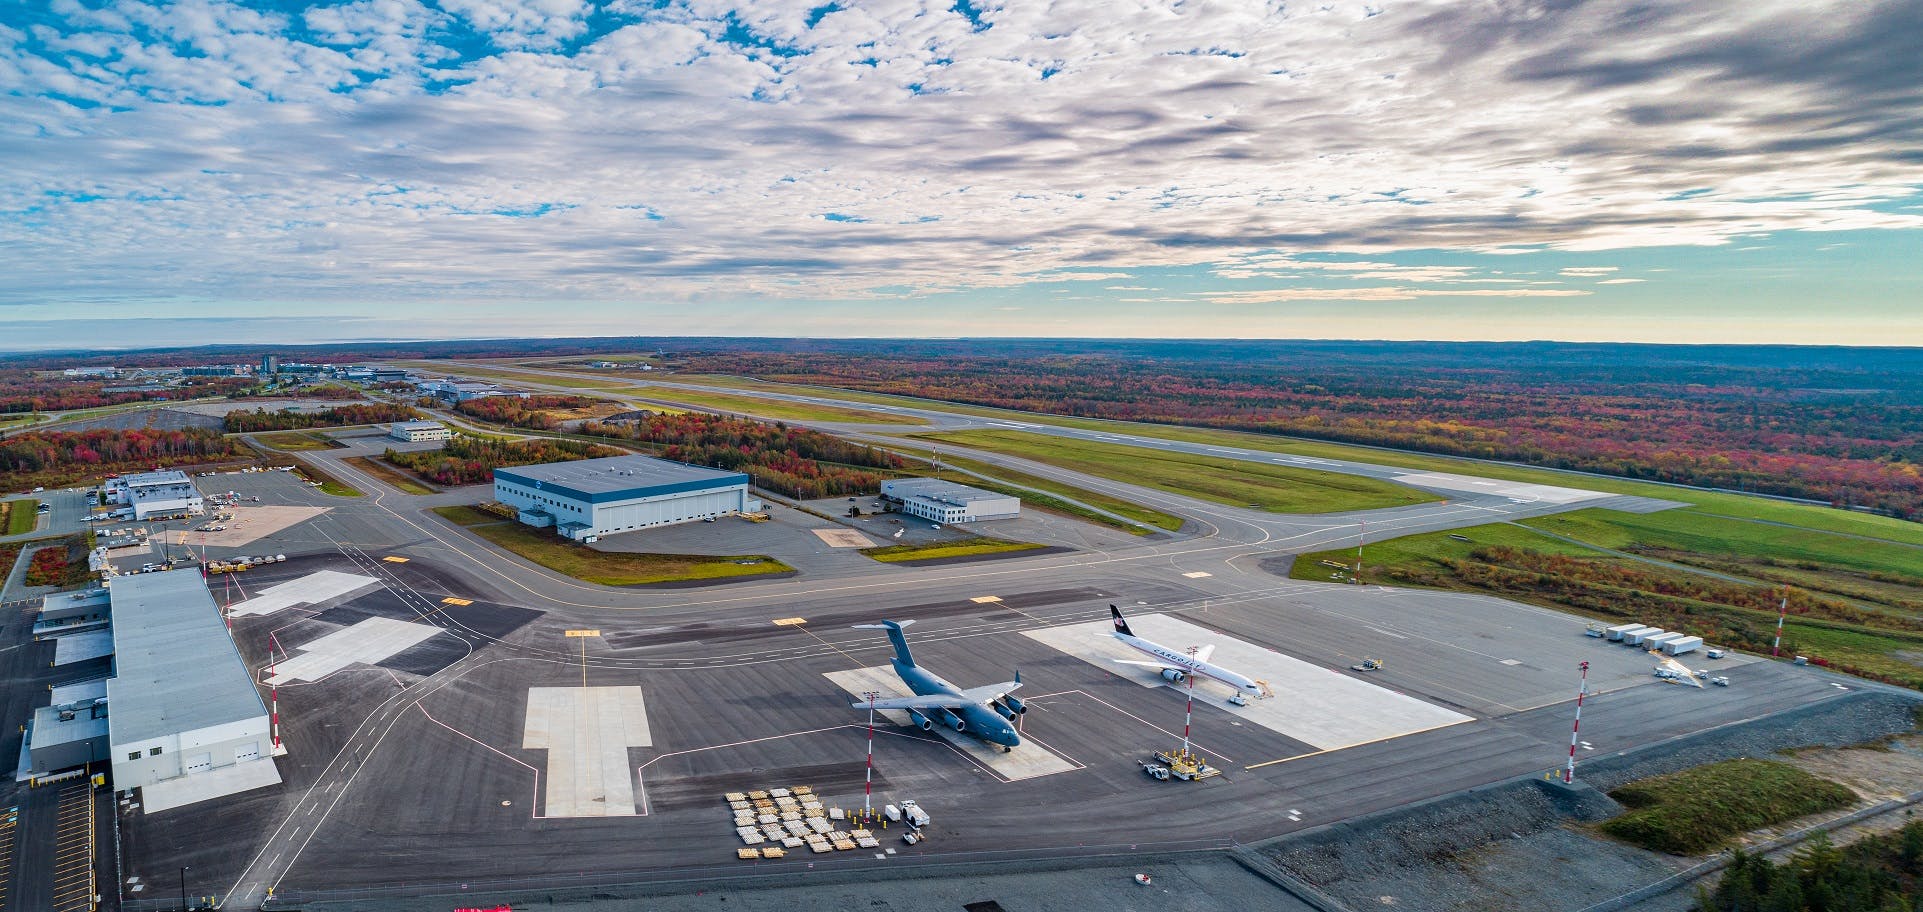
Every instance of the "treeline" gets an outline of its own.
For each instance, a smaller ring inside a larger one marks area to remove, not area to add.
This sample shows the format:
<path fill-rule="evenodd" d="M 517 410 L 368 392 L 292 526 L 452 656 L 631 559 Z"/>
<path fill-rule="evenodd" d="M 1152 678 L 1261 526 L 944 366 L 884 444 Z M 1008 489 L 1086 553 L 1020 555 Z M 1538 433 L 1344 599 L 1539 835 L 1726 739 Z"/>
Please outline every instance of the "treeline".
<path fill-rule="evenodd" d="M 37 379 L 29 371 L 0 371 L 0 413 L 17 413 L 95 408 L 137 402 L 227 394 L 244 388 L 252 382 L 246 379 L 196 378 L 179 388 L 105 393 L 106 387 L 118 385 L 124 381 L 104 382 L 89 380 Z"/>
<path fill-rule="evenodd" d="M 1066 415 L 1242 430 L 1516 462 L 1620 476 L 1820 500 L 1913 518 L 1923 514 L 1923 384 L 1915 358 L 1837 355 L 1773 350 L 1668 352 L 1629 346 L 1236 345 L 1133 346 L 1126 355 L 987 345 L 989 352 L 935 356 L 895 353 L 725 351 L 689 358 L 686 368 Z"/>
<path fill-rule="evenodd" d="M 251 387 L 236 394 L 232 397 L 293 398 L 331 400 L 360 400 L 366 398 L 364 394 L 356 388 L 339 384 L 330 383 L 314 385 L 300 385 L 281 387 L 270 390 L 263 390 L 258 387 Z"/>
<path fill-rule="evenodd" d="M 31 431 L 0 439 L 0 488 L 66 484 L 110 472 L 145 471 L 157 466 L 176 466 L 215 462 L 253 456 L 253 452 L 237 441 L 209 428 L 166 429 L 101 429 L 73 432 Z"/>
<path fill-rule="evenodd" d="M 559 426 L 563 419 L 550 413 L 556 411 L 589 408 L 602 401 L 586 397 L 570 395 L 535 395 L 526 399 L 510 396 L 493 396 L 461 402 L 456 405 L 457 411 L 484 421 L 537 430 L 552 430 Z"/>
<path fill-rule="evenodd" d="M 1819 833 L 1781 865 L 1764 856 L 1737 850 L 1715 889 L 1698 889 L 1697 908 L 1703 912 L 1913 912 L 1923 908 L 1923 821 L 1911 821 L 1895 832 L 1865 837 L 1845 847 L 1835 847 L 1827 833 Z"/>
<path fill-rule="evenodd" d="M 803 428 L 700 413 L 649 416 L 633 422 L 585 422 L 580 429 L 583 434 L 647 443 L 665 459 L 747 473 L 757 487 L 802 499 L 869 493 L 878 490 L 887 470 L 899 470 L 907 463 L 892 453 Z"/>
<path fill-rule="evenodd" d="M 383 456 L 386 461 L 414 472 L 429 481 L 446 486 L 455 486 L 490 483 L 495 468 L 625 455 L 625 451 L 613 447 L 574 441 L 545 439 L 518 441 L 501 441 L 461 436 L 450 439 L 441 450 L 405 452 L 388 449 Z"/>
<path fill-rule="evenodd" d="M 325 410 L 308 412 L 285 409 L 270 412 L 263 409 L 231 411 L 224 418 L 224 429 L 230 433 L 247 433 L 347 426 L 412 420 L 421 417 L 420 413 L 409 407 L 385 403 L 368 403 L 337 406 Z"/>

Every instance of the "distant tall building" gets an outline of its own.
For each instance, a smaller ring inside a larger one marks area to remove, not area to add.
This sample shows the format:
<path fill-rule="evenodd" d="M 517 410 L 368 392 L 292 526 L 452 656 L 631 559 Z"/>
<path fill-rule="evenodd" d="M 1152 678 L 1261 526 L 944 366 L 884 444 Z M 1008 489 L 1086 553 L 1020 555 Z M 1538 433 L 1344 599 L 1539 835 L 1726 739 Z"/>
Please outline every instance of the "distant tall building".
<path fill-rule="evenodd" d="M 264 375 L 271 375 L 279 373 L 279 361 L 277 355 L 269 354 L 261 356 L 260 373 Z"/>

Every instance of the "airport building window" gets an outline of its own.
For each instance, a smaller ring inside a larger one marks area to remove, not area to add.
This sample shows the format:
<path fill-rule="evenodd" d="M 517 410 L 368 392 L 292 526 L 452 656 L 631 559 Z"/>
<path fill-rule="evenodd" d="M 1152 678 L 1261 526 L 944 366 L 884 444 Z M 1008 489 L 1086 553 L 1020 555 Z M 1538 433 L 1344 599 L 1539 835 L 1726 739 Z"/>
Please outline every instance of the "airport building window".
<path fill-rule="evenodd" d="M 141 757 L 141 752 L 137 750 L 129 753 L 128 760 L 131 761 L 138 761 Z"/>
<path fill-rule="evenodd" d="M 161 755 L 162 751 L 161 747 L 154 747 L 149 749 L 149 756 L 157 756 Z"/>

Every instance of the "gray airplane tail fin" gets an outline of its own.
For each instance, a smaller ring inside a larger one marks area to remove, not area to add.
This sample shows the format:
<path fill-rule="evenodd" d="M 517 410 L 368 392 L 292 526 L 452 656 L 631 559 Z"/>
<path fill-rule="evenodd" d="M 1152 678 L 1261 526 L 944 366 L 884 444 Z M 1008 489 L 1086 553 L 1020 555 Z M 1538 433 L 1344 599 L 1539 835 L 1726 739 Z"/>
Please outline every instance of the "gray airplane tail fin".
<path fill-rule="evenodd" d="M 902 629 L 914 621 L 900 621 L 884 620 L 876 624 L 854 625 L 858 628 L 865 629 L 882 629 L 886 631 L 895 649 L 899 662 L 905 666 L 916 666 Z"/>
<path fill-rule="evenodd" d="M 1126 621 L 1116 605 L 1111 604 L 1111 611 L 1113 622 L 1116 632 L 1129 636 L 1133 635 Z"/>

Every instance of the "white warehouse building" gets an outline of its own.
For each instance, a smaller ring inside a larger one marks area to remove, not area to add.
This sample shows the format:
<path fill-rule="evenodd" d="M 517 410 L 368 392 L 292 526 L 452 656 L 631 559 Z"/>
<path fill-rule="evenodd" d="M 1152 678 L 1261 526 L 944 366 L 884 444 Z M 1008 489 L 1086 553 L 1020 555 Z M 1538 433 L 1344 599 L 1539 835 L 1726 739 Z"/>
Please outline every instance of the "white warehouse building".
<path fill-rule="evenodd" d="M 1020 500 L 1016 497 L 937 479 L 916 478 L 887 480 L 882 483 L 881 493 L 884 499 L 898 503 L 901 512 L 942 524 L 1013 518 L 1019 516 Z"/>
<path fill-rule="evenodd" d="M 143 808 L 149 813 L 281 782 L 272 754 L 270 719 L 253 676 L 239 652 L 199 571 L 187 569 L 117 577 L 109 588 L 114 671 L 106 683 L 109 756 L 116 790 L 142 789 Z"/>
<path fill-rule="evenodd" d="M 168 470 L 131 474 L 108 480 L 102 487 L 103 502 L 121 506 L 122 510 L 130 509 L 134 520 L 143 521 L 153 517 L 166 517 L 203 513 L 204 501 L 191 479 L 182 471 Z"/>
<path fill-rule="evenodd" d="M 494 499 L 517 510 L 520 522 L 537 527 L 553 527 L 565 538 L 583 540 L 600 536 L 760 510 L 762 504 L 748 494 L 748 475 L 640 456 L 619 456 L 494 470 Z"/>
<path fill-rule="evenodd" d="M 390 424 L 388 437 L 407 442 L 420 442 L 443 441 L 450 439 L 449 429 L 440 423 L 432 421 L 409 421 Z"/>

